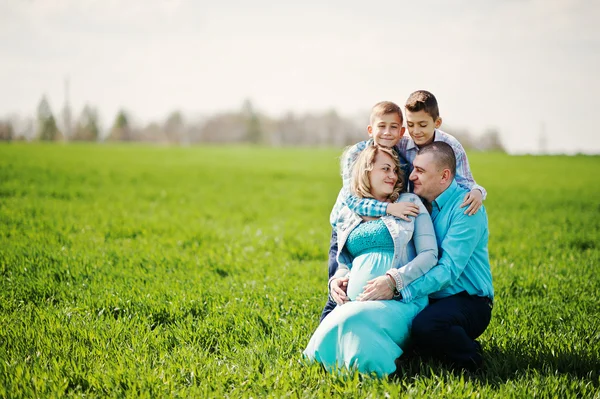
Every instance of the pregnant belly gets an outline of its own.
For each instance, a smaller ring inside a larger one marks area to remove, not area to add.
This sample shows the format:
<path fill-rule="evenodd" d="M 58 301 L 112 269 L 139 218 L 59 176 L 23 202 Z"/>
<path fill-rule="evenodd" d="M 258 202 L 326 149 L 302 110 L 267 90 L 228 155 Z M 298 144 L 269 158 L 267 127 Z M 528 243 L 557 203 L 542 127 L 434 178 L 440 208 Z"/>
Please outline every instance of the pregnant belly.
<path fill-rule="evenodd" d="M 350 300 L 354 301 L 359 294 L 362 293 L 367 282 L 372 279 L 384 275 L 388 269 L 389 270 L 392 264 L 393 257 L 393 253 L 389 252 L 375 252 L 360 255 L 354 259 L 349 275 L 347 293 Z"/>

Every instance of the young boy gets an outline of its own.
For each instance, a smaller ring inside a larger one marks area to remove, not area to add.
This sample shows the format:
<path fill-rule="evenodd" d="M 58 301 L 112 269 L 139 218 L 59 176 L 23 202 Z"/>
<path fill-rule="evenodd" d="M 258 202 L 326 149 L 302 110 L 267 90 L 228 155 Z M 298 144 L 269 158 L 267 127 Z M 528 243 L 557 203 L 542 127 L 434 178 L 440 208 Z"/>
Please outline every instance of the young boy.
<path fill-rule="evenodd" d="M 474 215 L 481 206 L 487 194 L 485 189 L 481 186 L 477 185 L 471 173 L 467 157 L 464 149 L 457 139 L 451 135 L 439 130 L 443 120 L 439 115 L 438 103 L 434 95 L 428 91 L 420 90 L 412 93 L 406 101 L 405 109 L 408 129 L 410 138 L 406 137 L 399 141 L 397 149 L 409 164 L 411 173 L 413 168 L 412 162 L 414 161 L 418 148 L 435 141 L 445 142 L 451 146 L 456 156 L 456 180 L 459 185 L 470 190 L 460 207 L 468 206 L 464 214 Z"/>
<path fill-rule="evenodd" d="M 368 145 L 374 144 L 394 149 L 404 134 L 403 117 L 400 107 L 393 102 L 383 101 L 374 105 L 371 111 L 370 120 L 367 130 L 370 139 L 360 142 L 349 148 L 343 153 L 341 162 L 343 185 L 330 215 L 330 224 L 335 228 L 338 214 L 344 205 L 348 205 L 351 210 L 355 211 L 356 206 L 361 208 L 356 213 L 363 215 L 369 215 L 374 212 L 376 216 L 382 216 L 387 213 L 395 216 L 402 217 L 408 212 L 412 212 L 415 217 L 418 213 L 418 207 L 411 203 L 400 203 L 390 204 L 377 201 L 360 201 L 357 197 L 350 195 L 350 183 L 353 166 L 358 156 Z M 406 168 L 406 160 L 399 154 L 404 168 Z M 410 170 L 404 170 L 406 181 Z M 370 207 L 376 207 L 376 210 L 371 210 Z"/>
<path fill-rule="evenodd" d="M 456 138 L 438 129 L 442 123 L 436 98 L 430 92 L 419 90 L 410 95 L 405 106 L 408 128 L 410 137 L 403 137 L 404 132 L 402 112 L 396 104 L 389 102 L 380 102 L 373 107 L 370 118 L 370 124 L 367 128 L 370 139 L 356 144 L 345 151 L 342 161 L 343 186 L 330 215 L 330 222 L 333 228 L 330 244 L 328 267 L 330 279 L 337 269 L 337 236 L 335 228 L 338 213 L 345 204 L 353 211 L 360 215 L 376 217 L 388 214 L 407 220 L 409 216 L 417 216 L 418 208 L 414 204 L 401 202 L 390 204 L 367 198 L 360 199 L 350 194 L 349 185 L 352 167 L 359 153 L 373 142 L 388 147 L 395 147 L 404 163 L 406 180 L 412 171 L 414 158 L 419 147 L 435 141 L 447 142 L 454 150 L 456 157 L 456 179 L 458 184 L 470 190 L 460 207 L 468 206 L 464 214 L 474 215 L 487 195 L 484 188 L 476 184 L 471 174 L 465 150 Z M 329 299 L 323 310 L 321 320 L 337 305 Z"/>

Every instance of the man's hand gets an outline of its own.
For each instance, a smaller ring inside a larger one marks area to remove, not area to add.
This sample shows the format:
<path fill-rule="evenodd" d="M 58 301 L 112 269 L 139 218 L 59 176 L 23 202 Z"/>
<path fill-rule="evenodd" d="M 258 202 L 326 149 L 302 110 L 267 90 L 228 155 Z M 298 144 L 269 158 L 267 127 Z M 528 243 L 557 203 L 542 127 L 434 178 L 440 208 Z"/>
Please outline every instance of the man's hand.
<path fill-rule="evenodd" d="M 398 217 L 406 221 L 410 221 L 409 216 L 414 216 L 416 217 L 419 213 L 419 207 L 415 204 L 411 202 L 397 202 L 395 203 L 388 204 L 387 209 L 387 213 L 394 216 Z"/>
<path fill-rule="evenodd" d="M 384 275 L 368 281 L 364 288 L 363 292 L 356 298 L 357 301 L 380 300 L 389 300 L 393 298 L 393 286 L 388 281 L 390 280 L 390 276 Z"/>
<path fill-rule="evenodd" d="M 338 278 L 332 280 L 330 284 L 330 295 L 338 305 L 342 305 L 345 303 L 350 302 L 346 294 L 348 282 L 348 277 L 342 277 Z"/>
<path fill-rule="evenodd" d="M 482 204 L 482 192 L 478 189 L 474 189 L 465 195 L 463 202 L 460 207 L 462 208 L 468 206 L 464 213 L 470 216 L 474 215 L 478 211 Z"/>

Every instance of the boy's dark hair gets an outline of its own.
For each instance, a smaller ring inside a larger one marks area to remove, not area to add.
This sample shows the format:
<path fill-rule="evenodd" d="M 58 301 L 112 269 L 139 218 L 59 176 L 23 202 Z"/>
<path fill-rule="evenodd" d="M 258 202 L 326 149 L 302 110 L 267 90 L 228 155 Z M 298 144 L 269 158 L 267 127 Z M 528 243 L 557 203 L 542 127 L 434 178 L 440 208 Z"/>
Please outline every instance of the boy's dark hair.
<path fill-rule="evenodd" d="M 439 110 L 437 101 L 434 95 L 427 91 L 423 90 L 419 90 L 412 93 L 407 100 L 405 106 L 406 110 L 413 112 L 418 112 L 423 110 L 432 117 L 435 122 L 439 116 Z"/>
<path fill-rule="evenodd" d="M 435 141 L 431 143 L 419 148 L 417 155 L 420 155 L 428 153 L 433 153 L 434 159 L 439 168 L 448 168 L 451 172 L 452 176 L 456 176 L 456 157 L 454 151 L 450 145 L 444 142 L 435 142 Z"/>
<path fill-rule="evenodd" d="M 379 116 L 395 113 L 399 116 L 401 124 L 403 121 L 403 115 L 400 107 L 396 103 L 388 101 L 381 101 L 374 105 L 371 111 L 370 118 L 370 124 L 372 124 L 374 117 Z"/>

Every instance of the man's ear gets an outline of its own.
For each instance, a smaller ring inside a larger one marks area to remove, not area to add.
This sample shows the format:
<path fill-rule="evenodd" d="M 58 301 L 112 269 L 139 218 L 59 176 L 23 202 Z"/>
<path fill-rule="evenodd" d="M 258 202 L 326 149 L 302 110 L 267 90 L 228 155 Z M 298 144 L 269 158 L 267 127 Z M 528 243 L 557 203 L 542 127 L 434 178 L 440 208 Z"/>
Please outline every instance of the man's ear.
<path fill-rule="evenodd" d="M 452 174 L 450 170 L 451 169 L 445 169 L 443 170 L 442 175 L 441 183 L 446 183 L 452 180 Z"/>
<path fill-rule="evenodd" d="M 435 128 L 438 129 L 439 129 L 442 124 L 442 119 L 443 118 L 439 117 L 435 120 Z"/>

